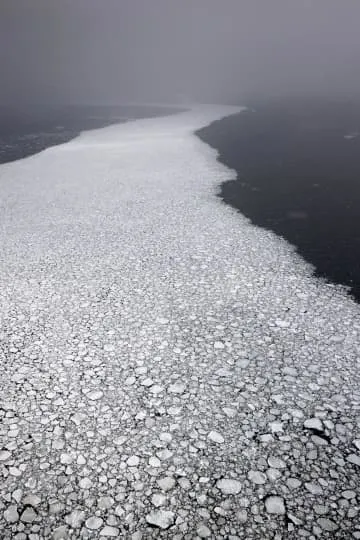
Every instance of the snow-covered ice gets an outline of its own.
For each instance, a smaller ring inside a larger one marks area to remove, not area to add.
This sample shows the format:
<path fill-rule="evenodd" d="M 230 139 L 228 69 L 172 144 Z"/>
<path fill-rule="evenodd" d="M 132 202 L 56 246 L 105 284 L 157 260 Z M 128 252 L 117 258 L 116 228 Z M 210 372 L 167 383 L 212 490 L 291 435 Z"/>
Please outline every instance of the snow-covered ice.
<path fill-rule="evenodd" d="M 360 309 L 340 288 L 312 278 L 311 269 L 284 240 L 255 226 L 215 197 L 219 184 L 235 175 L 216 160 L 216 152 L 198 139 L 194 131 L 237 110 L 232 108 L 208 106 L 164 118 L 143 120 L 82 134 L 79 138 L 27 159 L 0 167 L 1 244 L 0 259 L 0 443 L 0 528 L 4 539 L 120 537 L 135 540 L 143 538 L 334 538 L 359 538 L 360 394 L 358 361 L 360 349 Z"/>

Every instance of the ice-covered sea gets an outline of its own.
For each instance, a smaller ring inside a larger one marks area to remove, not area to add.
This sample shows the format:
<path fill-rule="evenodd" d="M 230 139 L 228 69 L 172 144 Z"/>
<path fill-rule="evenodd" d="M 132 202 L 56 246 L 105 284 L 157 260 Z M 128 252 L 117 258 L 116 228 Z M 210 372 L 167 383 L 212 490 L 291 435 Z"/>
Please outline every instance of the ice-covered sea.
<path fill-rule="evenodd" d="M 0 166 L 1 217 L 0 290 L 0 440 L 0 525 L 4 538 L 130 538 L 218 538 L 237 539 L 359 538 L 360 404 L 359 378 L 360 308 L 340 288 L 312 277 L 312 270 L 286 241 L 252 223 L 216 198 L 218 186 L 236 174 L 217 161 L 217 152 L 199 140 L 193 132 L 239 109 L 208 106 L 161 118 L 142 120 L 86 132 L 66 144 L 52 147 L 37 155 Z"/>

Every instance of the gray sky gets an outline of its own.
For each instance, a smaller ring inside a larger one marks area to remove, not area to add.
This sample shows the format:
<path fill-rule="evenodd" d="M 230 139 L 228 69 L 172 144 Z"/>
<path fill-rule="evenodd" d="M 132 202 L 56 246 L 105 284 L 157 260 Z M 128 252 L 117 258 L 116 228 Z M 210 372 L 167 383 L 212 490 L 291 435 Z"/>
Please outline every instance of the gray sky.
<path fill-rule="evenodd" d="M 249 94 L 260 95 L 317 92 L 345 94 L 360 92 L 360 0 L 0 0 L 0 102 L 115 102 L 127 99 L 173 99 L 179 92 L 200 100 L 223 100 Z"/>

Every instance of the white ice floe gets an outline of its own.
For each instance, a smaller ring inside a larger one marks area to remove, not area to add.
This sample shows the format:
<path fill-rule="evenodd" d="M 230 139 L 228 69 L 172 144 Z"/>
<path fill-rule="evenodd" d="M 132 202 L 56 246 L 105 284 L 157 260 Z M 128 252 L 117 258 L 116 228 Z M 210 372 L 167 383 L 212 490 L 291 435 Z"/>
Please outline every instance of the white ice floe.
<path fill-rule="evenodd" d="M 291 512 L 287 525 L 294 538 L 336 530 L 341 537 L 351 537 L 358 521 L 360 452 L 359 393 L 360 312 L 358 306 L 339 288 L 312 277 L 312 268 L 297 255 L 293 247 L 271 232 L 258 228 L 215 196 L 221 182 L 234 178 L 236 174 L 217 161 L 217 152 L 199 140 L 194 131 L 239 109 L 207 106 L 167 117 L 137 121 L 81 134 L 77 139 L 26 159 L 0 167 L 1 220 L 0 235 L 0 389 L 1 487 L 0 528 L 6 536 L 74 537 L 84 535 L 156 538 L 161 528 L 171 537 L 235 538 L 270 538 L 284 523 L 284 513 Z M 213 502 L 220 519 L 212 519 Z"/>

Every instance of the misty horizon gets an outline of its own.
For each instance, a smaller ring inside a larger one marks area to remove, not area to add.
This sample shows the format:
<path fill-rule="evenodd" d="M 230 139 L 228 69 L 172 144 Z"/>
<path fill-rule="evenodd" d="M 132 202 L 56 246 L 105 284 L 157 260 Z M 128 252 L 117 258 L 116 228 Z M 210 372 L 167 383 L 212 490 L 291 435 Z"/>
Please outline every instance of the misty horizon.
<path fill-rule="evenodd" d="M 0 91 L 0 104 L 16 106 L 30 104 L 64 104 L 115 103 L 123 101 L 158 101 L 171 102 L 181 100 L 212 102 L 239 102 L 255 97 L 322 95 L 340 97 L 355 97 L 360 89 L 360 72 L 356 69 L 360 53 L 358 22 L 360 18 L 360 4 L 354 0 L 337 1 L 327 0 L 292 2 L 281 0 L 266 1 L 204 0 L 186 1 L 179 3 L 160 0 L 86 1 L 51 3 L 41 0 L 5 0 L 0 7 L 0 65 L 2 80 Z"/>

